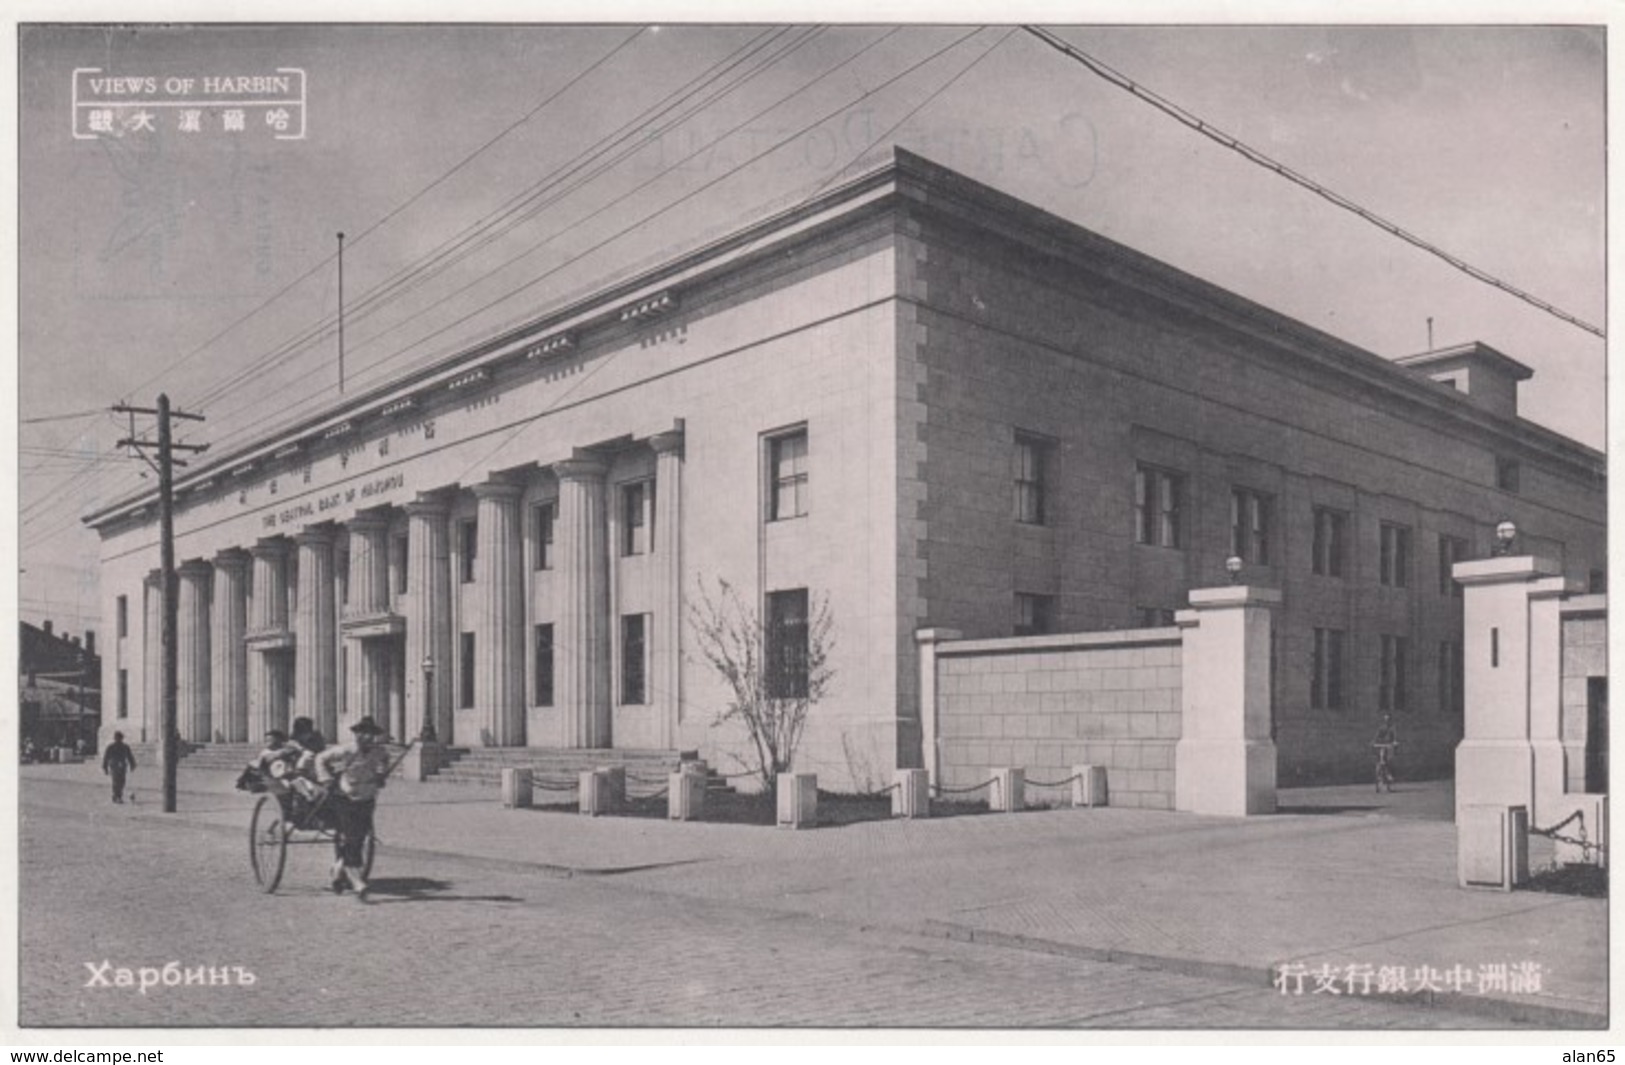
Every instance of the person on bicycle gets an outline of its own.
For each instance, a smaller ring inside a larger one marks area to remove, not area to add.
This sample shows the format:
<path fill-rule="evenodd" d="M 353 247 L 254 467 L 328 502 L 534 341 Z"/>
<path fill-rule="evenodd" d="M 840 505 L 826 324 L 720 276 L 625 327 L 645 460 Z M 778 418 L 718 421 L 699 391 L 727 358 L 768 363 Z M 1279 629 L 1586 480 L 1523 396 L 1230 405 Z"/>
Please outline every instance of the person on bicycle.
<path fill-rule="evenodd" d="M 387 749 L 380 742 L 383 732 L 371 716 L 365 716 L 351 728 L 354 738 L 351 744 L 324 749 L 315 759 L 316 778 L 327 787 L 328 802 L 336 821 L 335 844 L 336 860 L 333 869 L 332 887 L 335 893 L 342 893 L 348 885 L 363 902 L 369 888 L 363 874 L 365 843 L 372 831 L 377 792 L 383 787 L 390 768 Z"/>
<path fill-rule="evenodd" d="M 1391 793 L 1393 780 L 1392 768 L 1393 756 L 1399 744 L 1396 731 L 1391 714 L 1384 714 L 1381 724 L 1372 742 L 1377 753 L 1376 780 L 1376 789 L 1379 793 L 1385 784 Z"/>

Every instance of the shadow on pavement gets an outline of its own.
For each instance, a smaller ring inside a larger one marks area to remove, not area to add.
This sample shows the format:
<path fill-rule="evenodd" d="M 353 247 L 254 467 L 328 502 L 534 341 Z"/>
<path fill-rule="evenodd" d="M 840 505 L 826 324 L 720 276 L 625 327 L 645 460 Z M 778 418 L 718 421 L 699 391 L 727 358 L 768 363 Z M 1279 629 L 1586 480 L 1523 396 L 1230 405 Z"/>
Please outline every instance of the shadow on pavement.
<path fill-rule="evenodd" d="M 465 895 L 449 893 L 454 885 L 449 881 L 418 877 L 396 877 L 392 878 L 376 878 L 369 882 L 369 899 L 376 904 L 415 902 L 483 901 L 487 902 L 520 903 L 525 900 L 513 895 Z"/>

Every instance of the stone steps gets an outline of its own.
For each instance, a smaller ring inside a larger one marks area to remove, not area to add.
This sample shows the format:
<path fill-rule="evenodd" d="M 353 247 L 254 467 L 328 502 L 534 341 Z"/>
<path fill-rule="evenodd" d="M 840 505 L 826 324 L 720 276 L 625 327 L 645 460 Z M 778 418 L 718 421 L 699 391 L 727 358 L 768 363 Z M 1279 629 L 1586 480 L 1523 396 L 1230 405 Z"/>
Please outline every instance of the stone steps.
<path fill-rule="evenodd" d="M 573 785 L 581 773 L 603 766 L 621 766 L 627 770 L 629 790 L 634 794 L 651 793 L 665 786 L 665 777 L 680 766 L 681 754 L 673 750 L 503 748 L 453 749 L 451 762 L 429 778 L 443 783 L 499 788 L 502 770 L 508 768 L 529 768 L 538 784 Z"/>

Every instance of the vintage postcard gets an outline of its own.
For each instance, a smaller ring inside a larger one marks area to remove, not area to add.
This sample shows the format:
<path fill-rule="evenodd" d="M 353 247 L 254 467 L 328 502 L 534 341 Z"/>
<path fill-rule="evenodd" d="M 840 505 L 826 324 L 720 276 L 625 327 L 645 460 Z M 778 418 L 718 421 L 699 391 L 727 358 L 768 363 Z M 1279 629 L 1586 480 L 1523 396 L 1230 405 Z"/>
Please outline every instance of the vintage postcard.
<path fill-rule="evenodd" d="M 180 1029 L 388 1041 L 494 1028 L 522 1041 L 611 1029 L 672 1036 L 1194 1033 L 1590 1040 L 1610 1028 L 1605 10 L 1544 19 L 1149 21 L 1077 11 L 722 19 L 505 12 L 499 22 L 63 21 L 40 14 L 15 24 L 17 714 L 4 742 L 14 773 L 16 979 L 5 1020 L 19 1046 L 120 1031 L 131 1048 Z"/>

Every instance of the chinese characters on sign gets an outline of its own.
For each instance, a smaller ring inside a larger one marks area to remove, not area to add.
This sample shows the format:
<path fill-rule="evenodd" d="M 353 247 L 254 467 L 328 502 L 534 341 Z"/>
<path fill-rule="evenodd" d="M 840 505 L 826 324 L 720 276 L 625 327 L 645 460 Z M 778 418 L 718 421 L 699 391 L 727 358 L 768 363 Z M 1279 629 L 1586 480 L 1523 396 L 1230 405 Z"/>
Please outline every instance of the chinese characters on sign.
<path fill-rule="evenodd" d="M 245 136 L 260 134 L 279 140 L 301 140 L 306 138 L 306 73 L 299 68 L 278 68 L 271 74 L 186 76 L 109 76 L 101 68 L 77 68 L 73 73 L 73 136 L 78 139 L 148 135 L 171 131 L 186 136 L 215 135 Z"/>
<path fill-rule="evenodd" d="M 1513 963 L 1485 963 L 1473 968 L 1459 964 L 1443 970 L 1423 965 L 1413 969 L 1400 965 L 1351 964 L 1339 967 L 1326 963 L 1314 969 L 1301 963 L 1290 963 L 1276 967 L 1272 983 L 1282 995 L 1324 994 L 1329 995 L 1414 994 L 1418 993 L 1537 994 L 1541 992 L 1543 965 L 1530 960 Z"/>

